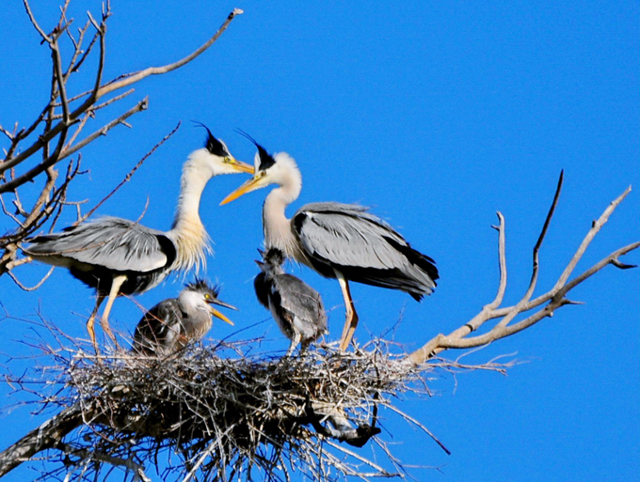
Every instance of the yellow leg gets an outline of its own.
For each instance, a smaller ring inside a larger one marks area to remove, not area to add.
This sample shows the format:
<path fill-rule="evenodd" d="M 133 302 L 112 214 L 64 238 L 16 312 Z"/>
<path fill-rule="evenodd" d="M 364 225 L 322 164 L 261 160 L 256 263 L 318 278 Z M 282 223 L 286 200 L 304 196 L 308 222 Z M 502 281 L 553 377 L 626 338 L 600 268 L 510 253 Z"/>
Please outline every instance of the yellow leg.
<path fill-rule="evenodd" d="M 120 289 L 122 285 L 127 279 L 126 275 L 119 275 L 113 277 L 111 288 L 107 302 L 101 320 L 101 325 L 104 331 L 111 339 L 116 344 L 116 339 L 111 330 L 108 321 L 108 319 L 113 303 L 118 295 Z"/>
<path fill-rule="evenodd" d="M 346 318 L 339 348 L 342 351 L 346 351 L 353 336 L 359 319 L 350 293 L 348 282 L 344 277 L 342 273 L 336 270 L 335 273 L 340 285 L 345 304 L 346 314 Z"/>
<path fill-rule="evenodd" d="M 99 355 L 99 351 L 96 339 L 95 332 L 94 323 L 95 325 L 95 319 L 98 312 L 100 306 L 104 300 L 104 296 L 100 294 L 97 295 L 97 300 L 96 304 L 88 321 L 86 326 L 92 343 L 97 356 Z"/>

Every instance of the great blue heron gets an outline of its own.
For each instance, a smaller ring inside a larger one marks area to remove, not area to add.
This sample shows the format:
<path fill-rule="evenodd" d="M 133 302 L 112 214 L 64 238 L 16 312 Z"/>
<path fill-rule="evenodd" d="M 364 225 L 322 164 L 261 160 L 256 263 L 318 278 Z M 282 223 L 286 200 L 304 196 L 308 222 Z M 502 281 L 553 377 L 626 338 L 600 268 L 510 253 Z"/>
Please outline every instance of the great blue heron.
<path fill-rule="evenodd" d="M 253 173 L 253 167 L 234 158 L 223 141 L 215 138 L 207 128 L 208 135 L 205 147 L 192 152 L 183 166 L 180 194 L 172 228 L 167 232 L 151 229 L 129 220 L 113 217 L 103 217 L 66 228 L 61 232 L 37 236 L 28 240 L 29 244 L 21 249 L 36 260 L 56 266 L 67 267 L 72 275 L 97 291 L 97 302 L 87 323 L 87 328 L 93 344 L 97 351 L 94 326 L 96 314 L 103 300 L 109 296 L 101 321 L 103 329 L 111 339 L 116 341 L 108 325 L 108 316 L 116 296 L 142 293 L 156 286 L 173 270 L 187 271 L 205 265 L 205 254 L 210 251 L 209 238 L 198 214 L 200 199 L 207 182 L 216 175 L 244 172 Z"/>
<path fill-rule="evenodd" d="M 302 184 L 301 174 L 293 158 L 283 152 L 271 155 L 251 137 L 247 136 L 257 147 L 254 176 L 226 197 L 220 204 L 225 204 L 236 199 L 244 194 L 272 184 L 279 185 L 267 195 L 263 207 L 263 225 L 266 248 L 276 247 L 284 252 L 286 256 L 306 265 L 325 277 L 336 278 L 340 284 L 346 308 L 346 320 L 341 339 L 340 349 L 344 351 L 348 346 L 356 327 L 358 318 L 349 289 L 348 280 L 407 292 L 418 301 L 435 289 L 438 272 L 434 260 L 412 248 L 404 238 L 384 221 L 368 212 L 368 208 L 359 205 L 330 202 L 308 204 L 299 209 L 290 220 L 285 216 L 285 208 L 299 196 Z"/>
<path fill-rule="evenodd" d="M 311 343 L 327 332 L 327 319 L 320 294 L 297 277 L 284 273 L 282 266 L 285 259 L 284 253 L 279 248 L 270 248 L 267 252 L 262 252 L 263 260 L 255 262 L 260 266 L 261 271 L 254 280 L 255 291 L 259 302 L 269 310 L 281 330 L 291 341 L 287 356 L 291 354 L 300 342 L 303 350 Z"/>
<path fill-rule="evenodd" d="M 219 289 L 208 285 L 204 280 L 196 280 L 196 282 L 187 284 L 177 298 L 167 299 L 159 303 L 146 313 L 136 327 L 133 343 L 133 350 L 138 353 L 148 355 L 169 355 L 179 350 L 191 341 L 201 340 L 212 327 L 212 315 L 232 325 L 231 321 L 211 305 L 215 304 L 233 309 L 237 308 L 218 300 Z"/>

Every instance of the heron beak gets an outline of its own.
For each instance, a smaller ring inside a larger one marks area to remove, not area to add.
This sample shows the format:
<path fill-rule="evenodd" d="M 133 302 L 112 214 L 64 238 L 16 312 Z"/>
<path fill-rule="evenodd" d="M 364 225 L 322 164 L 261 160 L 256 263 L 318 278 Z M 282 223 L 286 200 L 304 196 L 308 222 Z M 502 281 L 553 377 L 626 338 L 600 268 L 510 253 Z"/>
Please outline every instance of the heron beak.
<path fill-rule="evenodd" d="M 227 317 L 211 306 L 209 306 L 212 315 L 233 326 L 235 324 L 230 320 Z"/>
<path fill-rule="evenodd" d="M 239 310 L 234 306 L 223 302 L 217 299 L 212 299 L 208 301 L 210 304 L 214 304 L 230 309 L 237 311 Z"/>
<path fill-rule="evenodd" d="M 251 165 L 238 160 L 233 157 L 229 157 L 229 164 L 238 171 L 241 172 L 252 174 L 254 174 L 254 166 Z"/>
<path fill-rule="evenodd" d="M 236 199 L 247 193 L 263 187 L 265 187 L 261 181 L 263 177 L 254 176 L 254 177 L 250 179 L 244 183 L 238 188 L 231 193 L 221 201 L 220 205 L 223 205 L 235 200 Z"/>
<path fill-rule="evenodd" d="M 232 309 L 237 311 L 237 308 L 229 304 L 225 303 L 221 301 L 216 298 L 206 300 L 209 305 L 209 309 L 212 315 L 226 322 L 233 326 L 235 324 L 212 306 L 210 305 L 215 304 L 227 308 Z"/>

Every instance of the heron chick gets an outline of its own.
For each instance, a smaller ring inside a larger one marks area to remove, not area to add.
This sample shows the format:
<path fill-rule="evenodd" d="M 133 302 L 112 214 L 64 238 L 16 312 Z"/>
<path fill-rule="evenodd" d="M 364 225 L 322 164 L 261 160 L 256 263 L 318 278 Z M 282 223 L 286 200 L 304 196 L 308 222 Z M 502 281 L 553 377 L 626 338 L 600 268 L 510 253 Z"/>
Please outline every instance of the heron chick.
<path fill-rule="evenodd" d="M 236 308 L 223 302 L 218 299 L 219 289 L 208 285 L 204 280 L 196 280 L 196 282 L 187 284 L 177 298 L 167 299 L 159 303 L 146 313 L 139 322 L 136 328 L 133 341 L 133 350 L 139 354 L 165 356 L 176 352 L 186 346 L 189 342 L 201 340 L 212 326 L 214 316 L 232 325 L 234 324 L 224 315 L 214 308 L 213 304 L 236 310 Z"/>
<path fill-rule="evenodd" d="M 286 153 L 282 152 L 271 155 L 260 145 L 247 135 L 258 149 L 254 159 L 255 173 L 253 177 L 227 196 L 220 204 L 226 204 L 247 193 L 273 184 L 277 186 L 267 195 L 263 205 L 263 217 L 264 243 L 267 248 L 276 247 L 283 251 L 286 257 L 306 265 L 325 277 L 338 279 L 346 306 L 346 318 L 339 350 L 346 351 L 356 327 L 358 318 L 349 288 L 349 281 L 398 290 L 406 292 L 419 302 L 423 296 L 433 293 L 439 275 L 433 259 L 416 250 L 395 230 L 380 218 L 368 212 L 368 208 L 359 205 L 330 202 L 311 203 L 300 208 L 291 219 L 287 218 L 285 212 L 287 206 L 298 198 L 302 187 L 302 178 L 296 162 Z"/>
<path fill-rule="evenodd" d="M 27 240 L 28 244 L 22 247 L 24 253 L 41 262 L 67 268 L 73 276 L 96 290 L 97 300 L 87 324 L 87 329 L 96 352 L 98 351 L 94 328 L 96 314 L 104 299 L 108 298 L 101 321 L 102 329 L 115 343 L 115 338 L 109 327 L 108 318 L 115 297 L 142 293 L 158 285 L 171 271 L 178 270 L 185 272 L 204 266 L 206 253 L 211 251 L 209 237 L 199 216 L 199 205 L 204 188 L 210 179 L 217 175 L 253 172 L 253 167 L 234 158 L 224 142 L 214 137 L 205 125 L 208 134 L 205 147 L 192 152 L 183 166 L 180 194 L 172 229 L 166 232 L 145 227 L 134 221 L 113 217 L 103 217 L 66 228 L 62 232 L 40 235 Z"/>
<path fill-rule="evenodd" d="M 261 252 L 264 260 L 255 262 L 261 267 L 261 273 L 254 279 L 254 286 L 257 297 L 260 303 L 269 310 L 283 333 L 291 342 L 286 356 L 290 356 L 296 347 L 301 343 L 301 351 L 305 350 L 309 344 L 327 332 L 327 319 L 320 294 L 297 277 L 284 273 L 282 266 L 286 255 L 278 248 L 270 248 L 267 252 Z"/>

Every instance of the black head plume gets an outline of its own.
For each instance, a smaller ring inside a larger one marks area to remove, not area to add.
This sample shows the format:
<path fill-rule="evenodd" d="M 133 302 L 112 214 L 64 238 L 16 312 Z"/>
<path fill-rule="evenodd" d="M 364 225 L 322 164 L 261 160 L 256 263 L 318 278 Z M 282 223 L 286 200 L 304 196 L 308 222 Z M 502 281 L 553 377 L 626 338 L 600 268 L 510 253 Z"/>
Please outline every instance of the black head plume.
<path fill-rule="evenodd" d="M 236 129 L 236 133 L 237 132 L 245 137 L 251 141 L 255 145 L 258 150 L 260 160 L 260 164 L 258 167 L 259 170 L 263 171 L 274 165 L 275 161 L 273 157 L 247 133 L 240 129 Z"/>
<path fill-rule="evenodd" d="M 196 278 L 195 282 L 190 283 L 186 284 L 186 289 L 204 294 L 208 294 L 214 298 L 217 298 L 219 293 L 219 287 L 215 286 L 210 286 L 204 279 Z"/>
<path fill-rule="evenodd" d="M 230 155 L 222 142 L 213 136 L 211 132 L 207 126 L 197 121 L 192 121 L 197 125 L 201 127 L 205 128 L 208 134 L 207 139 L 205 145 L 206 149 L 212 154 L 221 157 L 226 157 Z"/>
<path fill-rule="evenodd" d="M 283 251 L 274 247 L 270 247 L 266 253 L 262 253 L 264 261 L 269 264 L 273 266 L 279 266 L 283 264 L 285 260 L 285 256 Z"/>

